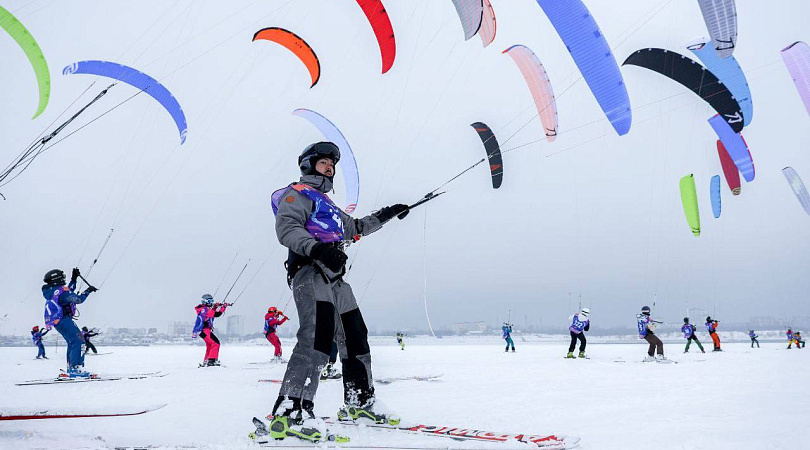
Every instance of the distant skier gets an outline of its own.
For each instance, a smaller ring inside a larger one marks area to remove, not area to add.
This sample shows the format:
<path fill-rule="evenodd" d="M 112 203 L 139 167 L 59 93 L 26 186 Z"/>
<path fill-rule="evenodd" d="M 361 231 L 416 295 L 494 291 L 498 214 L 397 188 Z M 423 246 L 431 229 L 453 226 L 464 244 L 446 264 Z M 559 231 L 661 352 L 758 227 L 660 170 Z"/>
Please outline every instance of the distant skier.
<path fill-rule="evenodd" d="M 292 290 L 299 318 L 297 341 L 289 360 L 283 382 L 272 410 L 271 434 L 273 438 L 281 439 L 292 436 L 311 441 L 318 441 L 324 436 L 319 429 L 303 425 L 304 415 L 314 419 L 314 400 L 321 372 L 327 364 L 333 340 L 337 339 L 343 368 L 344 406 L 338 412 L 339 421 L 366 418 L 378 423 L 400 423 L 397 419 L 374 410 L 375 398 L 367 328 L 350 285 L 343 278 L 346 272 L 346 245 L 378 230 L 387 222 L 395 217 L 403 218 L 410 208 L 405 204 L 397 204 L 385 207 L 363 218 L 353 218 L 339 208 L 325 193 L 332 190 L 335 166 L 341 158 L 338 146 L 331 142 L 318 142 L 307 146 L 298 158 L 301 179 L 272 193 L 271 201 L 275 219 L 275 230 L 279 242 L 289 250 L 286 265 L 288 283 Z"/>
<path fill-rule="evenodd" d="M 320 376 L 320 380 L 335 379 L 341 378 L 342 375 L 334 366 L 337 360 L 338 352 L 338 347 L 337 343 L 333 341 L 332 344 L 332 348 L 330 354 L 329 361 L 322 371 Z"/>
<path fill-rule="evenodd" d="M 502 327 L 502 338 L 506 341 L 506 345 L 505 352 L 509 352 L 510 344 L 512 352 L 516 352 L 515 351 L 514 343 L 511 337 L 512 329 L 512 325 L 505 321 Z"/>
<path fill-rule="evenodd" d="M 684 353 L 688 353 L 689 351 L 690 344 L 694 341 L 700 349 L 702 353 L 706 353 L 704 349 L 696 334 L 696 327 L 692 324 L 689 323 L 689 317 L 683 318 L 684 324 L 681 329 L 683 335 L 686 340 L 686 345 Z"/>
<path fill-rule="evenodd" d="M 42 359 L 40 358 L 48 359 L 45 353 L 45 348 L 43 342 L 43 337 L 51 330 L 40 330 L 39 326 L 34 326 L 31 332 L 33 344 L 38 347 L 38 353 L 35 359 Z"/>
<path fill-rule="evenodd" d="M 645 339 L 649 344 L 648 355 L 643 361 L 666 361 L 666 357 L 664 356 L 663 343 L 654 333 L 656 327 L 656 323 L 651 316 L 651 310 L 649 306 L 643 306 L 640 314 L 637 315 L 637 320 L 639 339 Z"/>
<path fill-rule="evenodd" d="M 787 342 L 788 340 L 788 345 L 787 349 L 791 349 L 791 346 L 795 343 L 793 330 L 789 328 L 786 332 Z"/>
<path fill-rule="evenodd" d="M 214 319 L 221 316 L 225 311 L 229 304 L 225 303 L 222 304 L 214 303 L 213 297 L 209 294 L 203 294 L 201 303 L 196 306 L 195 309 L 197 316 L 192 335 L 193 338 L 201 337 L 205 341 L 206 347 L 206 351 L 203 363 L 199 367 L 212 366 L 219 366 L 218 354 L 220 346 L 220 341 L 213 332 L 214 328 Z"/>
<path fill-rule="evenodd" d="M 66 278 L 63 270 L 55 269 L 47 272 L 43 279 L 42 294 L 46 300 L 45 307 L 45 323 L 47 329 L 54 327 L 67 342 L 67 371 L 59 377 L 82 378 L 96 377 L 96 375 L 84 370 L 84 357 L 82 353 L 82 342 L 81 333 L 73 319 L 77 312 L 77 305 L 83 303 L 91 293 L 98 291 L 95 287 L 89 286 L 80 294 L 75 293 L 77 279 L 80 275 L 79 268 L 73 268 L 70 283 L 65 286 Z"/>
<path fill-rule="evenodd" d="M 805 342 L 802 338 L 801 334 L 799 331 L 795 331 L 793 336 L 796 344 L 797 348 L 801 348 L 805 347 Z"/>
<path fill-rule="evenodd" d="M 578 358 L 585 358 L 586 339 L 584 333 L 585 331 L 589 331 L 590 323 L 589 315 L 590 313 L 589 308 L 582 308 L 579 312 L 572 314 L 569 318 L 570 323 L 569 329 L 571 340 L 566 358 L 576 358 L 573 354 L 578 339 L 580 341 Z"/>
<path fill-rule="evenodd" d="M 85 345 L 85 349 L 84 354 L 85 356 L 91 349 L 94 354 L 98 354 L 96 347 L 90 342 L 89 338 L 97 336 L 99 332 L 93 331 L 96 329 L 90 330 L 85 326 L 83 326 L 81 335 Z"/>
<path fill-rule="evenodd" d="M 405 349 L 404 338 L 404 334 L 400 332 L 397 332 L 396 336 L 397 342 L 400 346 L 402 351 L 403 350 Z"/>
<path fill-rule="evenodd" d="M 280 341 L 276 333 L 276 328 L 284 323 L 289 319 L 283 313 L 274 306 L 270 306 L 265 317 L 264 333 L 266 338 L 274 347 L 274 360 L 279 361 L 282 359 L 282 349 Z"/>
<path fill-rule="evenodd" d="M 749 330 L 749 336 L 751 340 L 751 348 L 753 348 L 756 342 L 757 348 L 761 348 L 757 339 L 758 337 L 754 330 Z"/>
<path fill-rule="evenodd" d="M 707 316 L 705 326 L 711 337 L 714 345 L 713 351 L 717 352 L 718 351 L 722 351 L 719 336 L 716 331 L 719 321 L 713 319 L 709 316 Z"/>

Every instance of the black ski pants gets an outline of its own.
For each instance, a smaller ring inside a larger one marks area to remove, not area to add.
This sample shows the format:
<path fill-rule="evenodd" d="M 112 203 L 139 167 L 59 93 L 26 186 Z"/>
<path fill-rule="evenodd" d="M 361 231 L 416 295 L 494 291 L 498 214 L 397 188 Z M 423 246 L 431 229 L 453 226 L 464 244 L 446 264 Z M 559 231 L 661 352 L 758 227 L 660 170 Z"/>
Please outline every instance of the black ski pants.
<path fill-rule="evenodd" d="M 581 333 L 575 333 L 570 330 L 571 340 L 569 347 L 569 353 L 573 352 L 576 346 L 577 339 L 580 341 L 579 351 L 584 353 L 586 345 L 586 339 L 584 333 L 580 332 Z"/>
<path fill-rule="evenodd" d="M 663 346 L 663 342 L 655 335 L 651 332 L 648 332 L 644 338 L 649 344 L 648 353 L 649 356 L 654 356 L 656 349 L 658 355 L 664 355 Z"/>
<path fill-rule="evenodd" d="M 85 350 L 84 354 L 86 355 L 91 349 L 93 353 L 96 354 L 98 353 L 96 347 L 88 340 L 90 339 L 85 339 Z"/>
<path fill-rule="evenodd" d="M 757 348 L 760 348 L 759 342 L 758 342 L 757 338 L 751 338 L 751 348 L 753 348 L 756 342 Z"/>

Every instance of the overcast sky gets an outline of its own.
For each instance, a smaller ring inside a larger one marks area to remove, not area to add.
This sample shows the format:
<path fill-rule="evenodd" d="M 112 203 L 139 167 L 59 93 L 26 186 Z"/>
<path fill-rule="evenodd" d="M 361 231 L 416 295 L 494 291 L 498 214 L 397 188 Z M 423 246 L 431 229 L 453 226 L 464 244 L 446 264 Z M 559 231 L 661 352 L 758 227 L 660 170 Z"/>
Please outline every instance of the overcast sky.
<path fill-rule="evenodd" d="M 810 120 L 778 52 L 793 41 L 810 39 L 806 24 L 810 6 L 803 0 L 772 2 L 738 0 L 739 40 L 734 54 L 748 76 L 754 107 L 753 123 L 744 132 L 756 166 L 756 179 L 733 198 L 723 184 L 723 216 L 713 219 L 708 191 L 710 176 L 721 173 L 707 104 L 671 80 L 637 67 L 622 68 L 634 111 L 630 134 L 616 136 L 542 9 L 532 0 L 492 0 L 498 24 L 496 41 L 484 49 L 478 36 L 466 42 L 451 0 L 385 0 L 395 33 L 398 53 L 392 70 L 381 76 L 378 45 L 361 10 L 354 1 L 83 1 L 15 0 L 2 3 L 25 24 L 45 52 L 53 80 L 49 107 L 36 121 L 36 81 L 28 61 L 12 38 L 0 34 L 0 130 L 3 167 L 62 113 L 71 114 L 109 83 L 102 78 L 80 96 L 96 78 L 85 75 L 61 76 L 63 66 L 86 59 L 111 60 L 134 67 L 160 80 L 177 98 L 188 117 L 188 139 L 181 147 L 172 118 L 151 97 L 139 95 L 42 154 L 22 176 L 0 190 L 0 284 L 3 288 L 0 334 L 23 333 L 42 320 L 41 276 L 49 269 L 79 266 L 86 273 L 112 227 L 116 230 L 88 278 L 102 289 L 81 307 L 80 325 L 166 328 L 168 321 L 192 321 L 199 295 L 217 290 L 220 299 L 247 260 L 251 261 L 230 299 L 246 291 L 229 313 L 246 316 L 246 328 L 260 330 L 265 309 L 273 304 L 294 314 L 282 264 L 287 252 L 276 240 L 268 194 L 298 178 L 296 157 L 306 145 L 322 138 L 308 122 L 290 114 L 295 108 L 312 108 L 334 121 L 352 145 L 360 168 L 361 192 L 356 216 L 393 203 L 411 203 L 485 155 L 481 142 L 469 124 L 482 120 L 494 130 L 504 153 L 504 186 L 493 191 L 485 164 L 447 185 L 447 194 L 363 240 L 348 251 L 354 262 L 349 278 L 370 329 L 426 330 L 425 297 L 434 328 L 477 319 L 496 325 L 510 313 L 516 322 L 563 326 L 581 296 L 597 326 L 631 326 L 640 307 L 656 300 L 656 314 L 678 322 L 688 306 L 702 308 L 727 321 L 744 321 L 755 315 L 785 319 L 810 315 L 810 223 L 780 171 L 789 164 L 810 182 Z M 636 49 L 661 46 L 687 55 L 686 42 L 708 34 L 696 1 L 592 0 L 586 2 L 620 62 Z M 500 52 L 515 43 L 531 47 L 546 67 L 557 97 L 560 136 L 548 144 L 528 90 L 513 60 Z M 287 28 L 305 39 L 320 57 L 322 77 L 312 90 L 305 67 L 285 48 L 268 42 L 250 42 L 255 30 L 271 26 Z M 677 181 L 691 172 L 696 176 L 703 234 L 693 238 L 683 215 Z M 59 136 L 64 136 L 135 94 L 133 87 L 118 85 Z M 343 199 L 341 173 L 337 174 L 335 198 Z"/>

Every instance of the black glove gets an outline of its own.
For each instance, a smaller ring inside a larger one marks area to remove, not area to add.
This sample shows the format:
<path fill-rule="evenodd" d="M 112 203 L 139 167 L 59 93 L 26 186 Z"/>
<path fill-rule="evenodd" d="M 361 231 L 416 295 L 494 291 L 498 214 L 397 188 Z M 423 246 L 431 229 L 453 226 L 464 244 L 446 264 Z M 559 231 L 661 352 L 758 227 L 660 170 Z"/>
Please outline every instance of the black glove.
<path fill-rule="evenodd" d="M 92 286 L 88 286 L 85 291 L 85 293 L 89 294 L 94 292 L 98 291 L 98 289 Z"/>
<path fill-rule="evenodd" d="M 336 248 L 332 245 L 322 242 L 318 242 L 312 249 L 310 253 L 310 257 L 321 262 L 333 272 L 340 272 L 344 266 L 348 258 L 346 254 Z"/>
<path fill-rule="evenodd" d="M 72 269 L 71 282 L 75 283 L 78 278 L 80 275 L 80 271 L 78 268 L 74 268 Z"/>
<path fill-rule="evenodd" d="M 409 206 L 402 204 L 396 204 L 382 208 L 378 211 L 371 214 L 378 219 L 382 224 L 392 219 L 393 217 L 397 216 L 401 219 L 408 215 L 409 210 Z"/>

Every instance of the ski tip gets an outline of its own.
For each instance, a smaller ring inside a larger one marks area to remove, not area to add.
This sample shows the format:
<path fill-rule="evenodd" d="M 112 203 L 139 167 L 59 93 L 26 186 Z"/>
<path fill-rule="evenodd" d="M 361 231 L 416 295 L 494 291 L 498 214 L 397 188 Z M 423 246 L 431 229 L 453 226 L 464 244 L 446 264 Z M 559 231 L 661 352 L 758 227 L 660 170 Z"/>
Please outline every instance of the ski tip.
<path fill-rule="evenodd" d="M 563 436 L 562 435 L 561 440 L 564 446 L 563 448 L 565 449 L 569 449 L 578 447 L 580 442 L 581 438 L 576 436 Z"/>
<path fill-rule="evenodd" d="M 154 411 L 159 410 L 168 405 L 166 404 L 155 404 L 157 405 L 152 405 L 145 407 L 143 413 L 153 412 Z"/>

